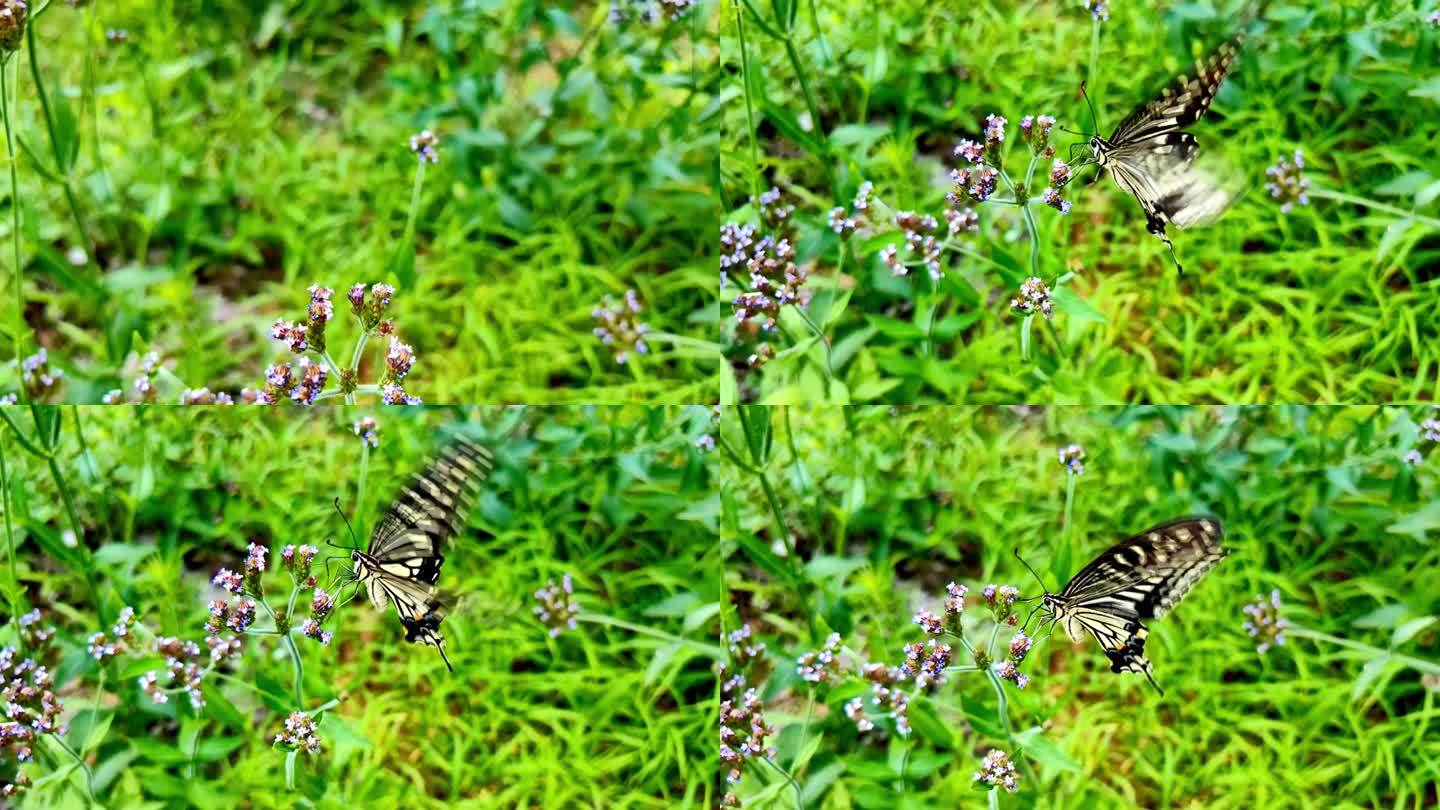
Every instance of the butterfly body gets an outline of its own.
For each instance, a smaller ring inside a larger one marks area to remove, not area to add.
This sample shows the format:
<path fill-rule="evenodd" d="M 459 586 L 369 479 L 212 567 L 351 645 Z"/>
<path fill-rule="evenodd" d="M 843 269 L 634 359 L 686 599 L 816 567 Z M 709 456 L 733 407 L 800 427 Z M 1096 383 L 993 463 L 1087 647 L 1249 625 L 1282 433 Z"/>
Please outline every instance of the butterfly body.
<path fill-rule="evenodd" d="M 374 531 L 367 550 L 352 550 L 351 561 L 355 581 L 364 589 L 377 610 L 384 610 L 387 601 L 394 604 L 409 642 L 436 646 L 448 668 L 452 669 L 438 628 L 445 614 L 435 586 L 445 559 L 440 549 L 464 528 L 467 515 L 493 463 L 489 451 L 462 439 L 451 446 L 404 489 Z"/>
<path fill-rule="evenodd" d="M 1143 622 L 1161 617 L 1175 606 L 1205 573 L 1215 566 L 1228 552 L 1219 544 L 1224 534 L 1219 520 L 1201 515 L 1159 525 L 1107 549 L 1073 577 L 1060 593 L 1045 593 L 1041 605 L 1075 642 L 1082 641 L 1087 633 L 1094 637 L 1110 660 L 1112 673 L 1129 672 L 1143 674 L 1159 690 L 1151 674 L 1151 663 L 1143 653 L 1148 631 Z"/>
<path fill-rule="evenodd" d="M 1181 229 L 1210 222 L 1224 212 L 1234 195 L 1218 186 L 1208 174 L 1192 166 L 1199 149 L 1195 136 L 1182 130 L 1200 119 L 1208 109 L 1234 62 L 1244 35 L 1222 45 L 1208 59 L 1197 65 L 1195 78 L 1182 74 L 1154 99 L 1132 112 L 1107 139 L 1096 134 L 1089 142 L 1093 161 L 1102 170 L 1109 170 L 1118 186 L 1138 200 L 1147 217 L 1147 230 L 1162 240 L 1174 255 L 1174 246 L 1165 230 L 1170 223 Z"/>

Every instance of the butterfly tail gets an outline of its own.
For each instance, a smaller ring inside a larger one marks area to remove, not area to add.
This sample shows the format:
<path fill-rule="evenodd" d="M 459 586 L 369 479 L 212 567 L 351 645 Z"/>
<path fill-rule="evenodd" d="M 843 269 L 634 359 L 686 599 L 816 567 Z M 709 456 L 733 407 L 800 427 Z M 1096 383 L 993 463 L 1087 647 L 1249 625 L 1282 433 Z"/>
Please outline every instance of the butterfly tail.
<path fill-rule="evenodd" d="M 1183 275 L 1183 266 L 1180 262 L 1173 243 L 1166 232 L 1166 223 L 1154 217 L 1150 217 L 1147 230 L 1161 240 L 1167 247 L 1175 265 L 1178 273 Z"/>
<path fill-rule="evenodd" d="M 1162 697 L 1164 693 L 1163 690 L 1154 679 L 1151 674 L 1148 667 L 1143 671 L 1147 679 Z"/>
<path fill-rule="evenodd" d="M 443 638 L 437 638 L 436 646 L 449 672 L 453 673 L 453 667 L 445 651 L 444 642 Z"/>

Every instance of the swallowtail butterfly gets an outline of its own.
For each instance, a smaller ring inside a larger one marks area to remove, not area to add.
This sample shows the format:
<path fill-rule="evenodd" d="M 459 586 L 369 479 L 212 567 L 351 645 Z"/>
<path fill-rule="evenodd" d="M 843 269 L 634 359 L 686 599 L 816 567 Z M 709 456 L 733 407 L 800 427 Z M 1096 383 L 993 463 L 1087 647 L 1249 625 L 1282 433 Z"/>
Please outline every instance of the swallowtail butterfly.
<path fill-rule="evenodd" d="M 408 641 L 436 646 L 449 670 L 453 671 L 438 629 L 443 617 L 443 606 L 436 594 L 436 584 L 444 559 L 441 547 L 464 528 L 468 512 L 493 464 L 490 451 L 462 439 L 449 446 L 431 465 L 413 479 L 401 493 L 374 530 L 367 551 L 353 550 L 351 558 L 355 580 L 366 589 L 375 609 L 383 611 L 387 599 L 395 605 Z"/>
<path fill-rule="evenodd" d="M 1129 114 L 1108 139 L 1096 134 L 1089 141 L 1094 161 L 1102 170 L 1109 169 L 1118 185 L 1137 199 L 1147 216 L 1147 230 L 1166 244 L 1179 270 L 1183 271 L 1166 230 L 1167 223 L 1182 229 L 1211 222 L 1222 214 L 1233 199 L 1233 193 L 1219 187 L 1207 173 L 1193 166 L 1198 148 L 1197 139 L 1183 129 L 1203 117 L 1232 66 L 1244 38 L 1243 34 L 1221 45 L 1209 58 L 1197 64 L 1195 77 L 1182 74 L 1152 100 Z"/>
<path fill-rule="evenodd" d="M 1044 593 L 1041 603 L 1054 623 L 1059 623 L 1074 641 L 1082 641 L 1087 631 L 1098 641 L 1111 663 L 1112 672 L 1143 673 L 1153 686 L 1163 694 L 1150 673 L 1152 665 L 1143 654 L 1148 632 L 1142 621 L 1159 618 L 1175 606 L 1197 581 L 1228 553 L 1220 544 L 1223 534 L 1220 522 L 1212 517 L 1191 517 L 1159 525 L 1109 548 L 1080 570 L 1059 593 Z"/>

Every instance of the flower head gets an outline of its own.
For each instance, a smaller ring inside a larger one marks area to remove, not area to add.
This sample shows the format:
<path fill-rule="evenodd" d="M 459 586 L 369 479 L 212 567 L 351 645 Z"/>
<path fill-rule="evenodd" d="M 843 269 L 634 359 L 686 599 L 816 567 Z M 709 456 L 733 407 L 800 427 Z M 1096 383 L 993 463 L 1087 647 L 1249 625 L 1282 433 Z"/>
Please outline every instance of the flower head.
<path fill-rule="evenodd" d="M 1082 0 L 1085 9 L 1089 10 L 1092 14 L 1093 18 L 1098 21 L 1109 21 L 1108 0 Z"/>
<path fill-rule="evenodd" d="M 750 625 L 746 624 L 727 634 L 728 649 L 733 666 L 739 669 L 743 669 L 752 661 L 760 657 L 766 648 L 764 642 L 756 642 L 752 640 L 753 630 Z"/>
<path fill-rule="evenodd" d="M 592 316 L 598 323 L 592 332 L 605 345 L 612 349 L 615 362 L 624 366 L 628 361 L 632 350 L 639 354 L 647 354 L 649 350 L 645 337 L 649 331 L 648 325 L 638 320 L 642 307 L 634 290 L 628 288 L 623 297 L 623 302 L 618 304 L 608 295 L 604 296 L 601 306 L 592 309 Z"/>
<path fill-rule="evenodd" d="M 1274 166 L 1269 167 L 1265 172 L 1271 180 L 1266 184 L 1266 188 L 1271 197 L 1281 202 L 1280 210 L 1282 214 L 1288 214 L 1296 204 L 1305 206 L 1309 204 L 1308 190 L 1311 182 L 1303 176 L 1304 163 L 1302 151 L 1297 149 L 1293 156 L 1293 163 L 1282 156 Z"/>
<path fill-rule="evenodd" d="M 557 637 L 565 630 L 575 630 L 577 626 L 578 607 L 573 600 L 573 584 L 570 574 L 564 574 L 558 587 L 553 580 L 547 580 L 547 586 L 538 590 L 533 594 L 538 603 L 533 609 L 534 614 L 549 628 L 549 637 Z"/>
<path fill-rule="evenodd" d="M 1286 630 L 1289 622 L 1279 613 L 1282 605 L 1279 590 L 1274 589 L 1268 599 L 1262 595 L 1256 595 L 1251 603 L 1242 608 L 1249 618 L 1242 626 L 1250 637 L 1257 640 L 1257 652 L 1263 654 L 1274 645 L 1284 645 L 1286 640 Z"/>
<path fill-rule="evenodd" d="M 283 730 L 275 736 L 274 743 L 295 750 L 303 750 L 309 753 L 317 753 L 321 747 L 321 741 L 316 723 L 306 712 L 296 711 L 290 714 L 284 722 Z"/>
<path fill-rule="evenodd" d="M 775 729 L 764 720 L 763 705 L 756 689 L 747 687 L 738 697 L 733 693 L 746 685 L 742 676 L 723 680 L 719 722 L 719 757 L 727 769 L 726 780 L 733 785 L 741 780 L 746 763 L 751 759 L 773 757 L 776 753 L 767 743 L 767 738 L 775 734 Z"/>
<path fill-rule="evenodd" d="M 974 780 L 988 785 L 1001 787 L 1010 793 L 1018 791 L 1018 779 L 1015 766 L 1008 755 L 997 749 L 992 749 L 983 757 L 981 770 L 975 773 Z"/>
<path fill-rule="evenodd" d="M 368 445 L 373 448 L 378 446 L 378 433 L 379 427 L 378 422 L 373 416 L 365 416 L 354 423 L 353 427 L 355 435 L 359 436 L 364 444 Z"/>
<path fill-rule="evenodd" d="M 33 355 L 25 358 L 19 363 L 22 386 L 31 400 L 40 400 L 59 386 L 60 381 L 64 376 L 64 371 L 50 367 L 47 350 L 43 346 Z M 0 37 L 3 37 L 3 23 L 0 23 Z M 0 0 L 2 5 L 5 0 Z M 2 11 L 4 6 L 0 5 Z"/>
<path fill-rule="evenodd" d="M 804 653 L 797 661 L 797 672 L 803 680 L 815 685 L 832 685 L 840 683 L 843 679 L 839 654 L 841 643 L 841 635 L 831 632 L 821 650 Z"/>
<path fill-rule="evenodd" d="M 1010 306 L 1013 311 L 1020 312 L 1028 315 L 1041 314 L 1048 320 L 1053 317 L 1053 308 L 1052 293 L 1049 287 L 1038 277 L 1031 277 L 1022 283 L 1017 297 L 1011 299 Z"/>
<path fill-rule="evenodd" d="M 23 0 L 0 0 L 0 50 L 11 52 L 18 50 L 21 44 L 27 21 L 28 12 L 27 3 Z"/>
<path fill-rule="evenodd" d="M 438 137 L 431 131 L 426 129 L 410 137 L 410 148 L 421 163 L 438 163 Z"/>
<path fill-rule="evenodd" d="M 1085 451 L 1081 445 L 1072 443 L 1057 450 L 1057 456 L 1060 464 L 1066 468 L 1068 474 L 1074 476 L 1082 475 L 1085 471 L 1084 461 L 1086 457 Z"/>
<path fill-rule="evenodd" d="M 387 372 L 387 380 L 396 382 L 403 380 L 413 366 L 415 359 L 412 347 L 392 335 L 386 356 Z"/>

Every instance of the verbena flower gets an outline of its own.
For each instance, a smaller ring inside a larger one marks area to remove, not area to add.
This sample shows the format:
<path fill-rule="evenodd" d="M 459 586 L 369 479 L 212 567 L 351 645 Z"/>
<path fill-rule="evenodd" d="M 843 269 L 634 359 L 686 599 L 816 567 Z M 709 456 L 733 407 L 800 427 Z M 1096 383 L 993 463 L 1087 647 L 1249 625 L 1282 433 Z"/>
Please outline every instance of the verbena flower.
<path fill-rule="evenodd" d="M 839 684 L 843 679 L 839 654 L 841 643 L 840 633 L 831 633 L 820 650 L 804 653 L 797 661 L 797 672 L 804 681 L 820 686 Z"/>
<path fill-rule="evenodd" d="M 244 578 L 239 574 L 227 568 L 221 568 L 219 572 L 212 578 L 212 584 L 234 594 L 238 595 L 244 593 Z"/>
<path fill-rule="evenodd" d="M 772 188 L 750 202 L 758 211 L 761 224 L 757 229 L 731 223 L 722 229 L 722 287 L 729 279 L 729 272 L 743 264 L 745 288 L 730 302 L 737 324 L 737 335 L 757 344 L 747 360 L 752 367 L 762 365 L 776 354 L 767 337 L 778 330 L 777 316 L 784 306 L 807 307 L 813 294 L 806 286 L 811 269 L 796 264 L 792 229 L 795 206 L 787 202 L 780 189 Z"/>
<path fill-rule="evenodd" d="M 40 625 L 41 615 L 37 609 L 21 617 L 21 640 L 27 657 L 21 658 L 20 648 L 9 646 L 0 649 L 0 753 L 18 762 L 31 761 L 41 736 L 48 734 L 62 736 L 68 735 L 68 728 L 60 719 L 64 712 L 63 700 L 54 692 L 53 675 L 46 662 L 54 662 L 57 653 L 50 641 L 54 635 L 54 628 Z M 9 784 L 18 786 L 8 795 L 12 795 L 24 787 L 17 778 Z"/>
<path fill-rule="evenodd" d="M 1296 204 L 1305 206 L 1309 204 L 1308 190 L 1311 182 L 1303 176 L 1304 163 L 1302 151 L 1297 149 L 1293 156 L 1293 163 L 1282 156 L 1276 165 L 1267 168 L 1266 173 L 1270 180 L 1265 186 L 1272 198 L 1281 201 L 1280 209 L 1282 214 L 1288 214 Z"/>
<path fill-rule="evenodd" d="M 384 384 L 381 388 L 381 403 L 388 405 L 418 405 L 422 404 L 421 398 L 407 393 L 399 383 L 391 382 Z"/>
<path fill-rule="evenodd" d="M 87 650 L 93 658 L 101 662 L 129 651 L 128 643 L 134 621 L 135 612 L 133 608 L 126 606 L 121 611 L 109 635 L 103 632 L 92 633 L 87 640 Z"/>
<path fill-rule="evenodd" d="M 1094 19 L 1102 21 L 1109 21 L 1108 0 L 1082 0 L 1084 8 L 1090 11 Z"/>
<path fill-rule="evenodd" d="M 716 445 L 715 437 L 710 433 L 700 435 L 695 441 L 695 446 L 702 452 L 708 453 L 714 450 Z"/>
<path fill-rule="evenodd" d="M 1085 471 L 1084 461 L 1086 457 L 1085 451 L 1081 445 L 1073 443 L 1057 450 L 1057 457 L 1060 464 L 1066 468 L 1068 474 L 1076 476 L 1082 475 Z"/>
<path fill-rule="evenodd" d="M 570 574 L 564 574 L 558 587 L 553 580 L 548 580 L 546 587 L 535 591 L 534 596 L 538 603 L 533 609 L 535 614 L 549 629 L 550 638 L 556 637 L 566 630 L 576 630 L 577 623 L 578 608 L 573 599 L 573 584 Z"/>
<path fill-rule="evenodd" d="M 1053 149 L 1050 144 L 1051 133 L 1056 121 L 1055 117 L 1047 115 L 1032 116 L 1026 115 L 1021 121 L 1022 139 L 1032 151 L 1047 157 L 1053 155 Z"/>
<path fill-rule="evenodd" d="M 1289 622 L 1279 613 L 1282 605 L 1279 591 L 1275 588 L 1267 598 L 1262 595 L 1256 595 L 1251 603 L 1242 608 L 1249 619 L 1243 623 L 1243 627 L 1250 637 L 1257 640 L 1257 652 L 1263 654 L 1269 650 L 1272 645 L 1284 645 L 1286 640 L 1286 630 Z"/>
<path fill-rule="evenodd" d="M 929 635 L 940 635 L 945 629 L 941 618 L 928 611 L 921 610 L 916 612 L 913 617 L 913 622 L 921 627 L 924 632 Z"/>
<path fill-rule="evenodd" d="M 986 602 L 991 608 L 993 616 L 997 622 L 1013 618 L 1013 607 L 1019 595 L 1018 589 L 1012 586 L 1006 585 L 997 586 L 993 584 L 987 584 L 982 590 L 982 595 Z"/>
<path fill-rule="evenodd" d="M 762 703 L 755 688 L 746 688 L 738 696 L 734 693 L 745 686 L 744 678 L 736 678 L 722 680 L 722 699 L 719 716 L 719 757 L 727 769 L 726 780 L 731 784 L 740 783 L 745 765 L 752 759 L 773 757 L 776 751 L 767 744 L 767 738 L 775 734 L 775 730 L 764 720 Z"/>
<path fill-rule="evenodd" d="M 941 269 L 940 260 L 942 245 L 934 235 L 940 226 L 933 216 L 907 211 L 896 213 L 894 221 L 904 235 L 909 252 L 916 255 L 933 280 L 938 281 L 944 275 Z M 898 275 L 908 274 L 908 268 L 902 263 L 891 270 Z"/>
<path fill-rule="evenodd" d="M 856 726 L 861 733 L 871 731 L 875 728 L 873 721 L 865 715 L 862 697 L 857 697 L 845 703 L 844 710 L 847 716 Z"/>
<path fill-rule="evenodd" d="M 314 362 L 308 357 L 301 357 L 298 362 L 301 372 L 300 380 L 295 384 L 290 393 L 290 398 L 299 405 L 312 405 L 326 386 L 329 376 L 328 372 L 323 365 Z"/>
<path fill-rule="evenodd" d="M 906 677 L 910 679 L 919 691 L 927 691 L 944 684 L 946 679 L 944 669 L 950 664 L 952 657 L 952 649 L 950 645 L 939 642 L 934 639 L 929 639 L 923 643 L 912 643 L 905 646 L 905 662 L 901 668 Z"/>
<path fill-rule="evenodd" d="M 438 163 L 438 150 L 439 138 L 431 131 L 426 129 L 410 137 L 410 149 L 422 163 Z"/>
<path fill-rule="evenodd" d="M 649 331 L 648 325 L 640 321 L 638 317 L 642 310 L 637 293 L 632 289 L 626 289 L 622 303 L 616 304 L 609 295 L 604 296 L 601 306 L 592 309 L 592 316 L 598 323 L 592 333 L 613 350 L 615 362 L 622 365 L 627 364 L 632 350 L 639 354 L 646 354 L 650 351 L 645 337 Z"/>
<path fill-rule="evenodd" d="M 873 663 L 865 667 L 862 674 L 872 683 L 871 699 L 878 711 L 890 717 L 895 724 L 896 732 L 903 737 L 910 735 L 911 729 L 908 719 L 909 694 L 897 687 L 910 677 L 901 668 Z"/>
<path fill-rule="evenodd" d="M 307 712 L 294 711 L 285 719 L 282 731 L 276 734 L 273 743 L 293 750 L 303 750 L 309 753 L 318 753 L 322 743 L 316 723 Z"/>
<path fill-rule="evenodd" d="M 1422 463 L 1423 457 L 1419 450 L 1412 449 L 1405 453 L 1403 457 L 1404 462 L 1412 466 L 1417 466 Z"/>
<path fill-rule="evenodd" d="M 965 599 L 968 593 L 968 589 L 965 585 L 951 582 L 946 585 L 946 596 L 943 605 L 945 631 L 957 635 L 961 635 L 963 614 L 965 606 Z"/>
<path fill-rule="evenodd" d="M 305 544 L 298 546 L 291 544 L 284 546 L 281 552 L 281 566 L 293 574 L 297 580 L 303 582 L 307 580 L 314 560 L 318 553 L 318 549 L 311 545 Z"/>
<path fill-rule="evenodd" d="M 179 405 L 229 405 L 234 404 L 233 398 L 225 392 L 211 392 L 206 386 L 199 389 L 184 389 L 179 398 Z"/>
<path fill-rule="evenodd" d="M 982 760 L 981 770 L 975 773 L 974 780 L 988 785 L 1001 787 L 1009 793 L 1017 792 L 1019 788 L 1015 765 L 1007 754 L 997 749 L 991 749 Z"/>
<path fill-rule="evenodd" d="M 20 362 L 21 384 L 30 400 L 41 400 L 53 391 L 57 390 L 64 374 L 62 370 L 50 367 L 47 349 L 41 346 L 34 355 L 25 358 Z M 3 26 L 0 26 L 0 36 L 3 36 Z"/>
<path fill-rule="evenodd" d="M 28 17 L 28 6 L 24 0 L 0 0 L 0 50 L 11 52 L 18 50 L 22 42 Z"/>
<path fill-rule="evenodd" d="M 766 649 L 766 645 L 762 642 L 753 641 L 753 631 L 750 625 L 746 624 L 729 633 L 727 639 L 729 655 L 733 666 L 737 669 L 743 669 L 752 661 L 760 657 Z"/>
<path fill-rule="evenodd" d="M 378 434 L 379 426 L 377 420 L 373 417 L 367 415 L 354 423 L 354 433 L 361 438 L 362 443 L 366 444 L 373 448 L 378 446 Z"/>
<path fill-rule="evenodd" d="M 1031 277 L 1022 283 L 1017 297 L 1011 299 L 1010 306 L 1012 310 L 1029 315 L 1040 314 L 1049 319 L 1053 317 L 1053 308 L 1052 293 L 1049 287 L 1038 277 Z"/>
<path fill-rule="evenodd" d="M 158 637 L 154 643 L 155 652 L 166 658 L 167 687 L 160 684 L 160 674 L 156 671 L 146 672 L 138 681 L 141 688 L 155 703 L 167 703 L 169 692 L 182 692 L 186 694 L 192 707 L 197 710 L 207 705 L 202 690 L 203 681 L 208 671 L 195 661 L 201 656 L 200 648 L 193 642 L 171 637 Z"/>
<path fill-rule="evenodd" d="M 1440 419 L 1434 418 L 1430 418 L 1421 421 L 1422 438 L 1428 441 L 1435 442 L 1440 442 Z"/>

